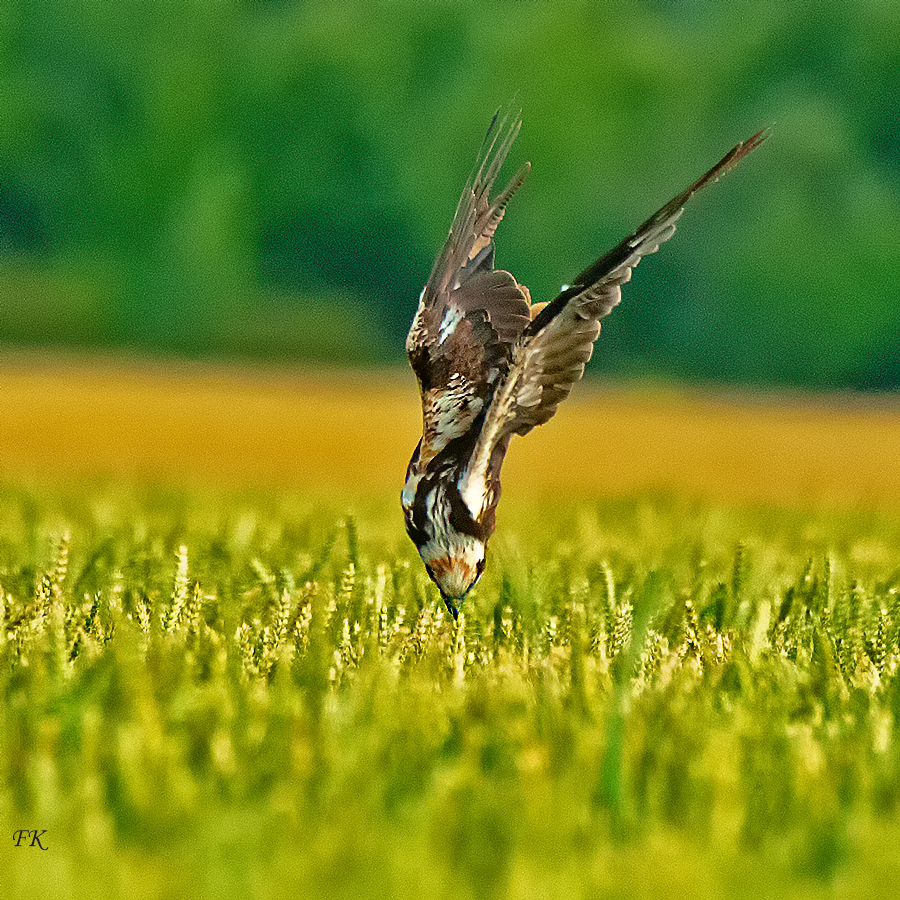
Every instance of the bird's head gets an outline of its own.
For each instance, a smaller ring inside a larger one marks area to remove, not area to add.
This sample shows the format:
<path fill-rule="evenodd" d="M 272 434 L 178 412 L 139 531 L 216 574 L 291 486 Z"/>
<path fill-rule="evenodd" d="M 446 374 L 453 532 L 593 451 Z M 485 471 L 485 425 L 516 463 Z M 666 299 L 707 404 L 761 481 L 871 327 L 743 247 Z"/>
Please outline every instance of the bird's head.
<path fill-rule="evenodd" d="M 484 542 L 468 535 L 454 535 L 454 539 L 445 543 L 430 542 L 419 549 L 420 554 L 429 575 L 439 589 L 448 609 L 455 621 L 458 617 L 459 605 L 481 576 L 485 565 L 485 547 Z"/>

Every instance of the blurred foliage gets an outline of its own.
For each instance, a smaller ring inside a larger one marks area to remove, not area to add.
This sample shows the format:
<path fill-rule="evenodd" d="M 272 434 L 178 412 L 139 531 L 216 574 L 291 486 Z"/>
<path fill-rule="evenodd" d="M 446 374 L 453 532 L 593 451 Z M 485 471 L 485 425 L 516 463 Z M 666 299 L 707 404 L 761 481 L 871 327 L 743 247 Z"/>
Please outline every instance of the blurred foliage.
<path fill-rule="evenodd" d="M 774 121 L 774 137 L 735 174 L 689 209 L 678 238 L 641 270 L 603 335 L 596 371 L 825 386 L 900 386 L 900 253 L 900 5 L 890 0 L 785 4 L 772 0 L 597 3 L 308 3 L 271 0 L 166 0 L 113 4 L 100 0 L 5 0 L 0 18 L 0 340 L 36 344 L 124 345 L 196 355 L 233 354 L 345 362 L 399 361 L 408 323 L 493 109 L 516 94 L 526 123 L 511 162 L 532 159 L 534 171 L 499 232 L 498 260 L 544 299 L 739 141 Z"/>

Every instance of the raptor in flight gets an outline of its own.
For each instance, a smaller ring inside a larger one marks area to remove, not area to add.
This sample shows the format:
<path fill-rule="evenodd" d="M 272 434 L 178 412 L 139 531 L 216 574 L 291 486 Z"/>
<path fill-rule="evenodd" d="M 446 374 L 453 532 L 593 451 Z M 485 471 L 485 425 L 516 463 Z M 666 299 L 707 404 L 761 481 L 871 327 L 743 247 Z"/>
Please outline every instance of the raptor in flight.
<path fill-rule="evenodd" d="M 642 257 L 670 239 L 686 202 L 697 190 L 718 179 L 765 139 L 763 131 L 733 148 L 715 166 L 664 206 L 622 242 L 583 271 L 549 303 L 532 304 L 529 291 L 508 272 L 495 268 L 493 236 L 508 203 L 530 170 L 527 162 L 503 190 L 492 196 L 495 181 L 521 126 L 519 114 L 496 114 L 493 119 L 471 175 L 463 191 L 445 245 L 422 292 L 405 346 L 419 383 L 423 409 L 423 435 L 411 458 L 401 498 L 407 531 L 455 620 L 459 605 L 484 570 L 486 544 L 495 529 L 495 513 L 500 494 L 500 471 L 511 438 L 548 421 L 583 373 L 600 331 L 600 322 L 620 301 L 620 289 Z"/>

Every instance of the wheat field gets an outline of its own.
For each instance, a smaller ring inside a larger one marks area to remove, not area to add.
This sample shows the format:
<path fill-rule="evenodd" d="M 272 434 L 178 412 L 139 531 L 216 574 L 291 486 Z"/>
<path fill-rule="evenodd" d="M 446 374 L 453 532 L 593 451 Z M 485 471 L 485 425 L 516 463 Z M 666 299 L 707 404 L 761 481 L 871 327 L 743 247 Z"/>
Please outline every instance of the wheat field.
<path fill-rule="evenodd" d="M 0 362 L 0 466 L 7 473 L 59 476 L 108 475 L 241 486 L 266 485 L 326 492 L 397 492 L 421 427 L 415 379 L 409 371 L 293 373 L 183 363 L 179 365 L 101 358 L 12 355 Z M 724 500 L 766 501 L 782 505 L 875 503 L 900 502 L 900 398 L 724 392 L 590 383 L 580 384 L 549 426 L 513 443 L 504 471 L 504 492 L 516 496 L 617 496 L 657 488 Z"/>
<path fill-rule="evenodd" d="M 894 466 L 900 423 L 896 402 L 742 397 L 588 386 L 551 424 L 514 445 L 485 578 L 465 602 L 459 625 L 449 621 L 404 532 L 396 495 L 419 422 L 414 386 L 393 373 L 280 375 L 232 369 L 32 358 L 4 362 L 0 403 L 0 823 L 0 884 L 16 897 L 212 897 L 661 898 L 882 898 L 900 878 L 900 486 Z M 37 832 L 47 850 L 14 840 Z"/>

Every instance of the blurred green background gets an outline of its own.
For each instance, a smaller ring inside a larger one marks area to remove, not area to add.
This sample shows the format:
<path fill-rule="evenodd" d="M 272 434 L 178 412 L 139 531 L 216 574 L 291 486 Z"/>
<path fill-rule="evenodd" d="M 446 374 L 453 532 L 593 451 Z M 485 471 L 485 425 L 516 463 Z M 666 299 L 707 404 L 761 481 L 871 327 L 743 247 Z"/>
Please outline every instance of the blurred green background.
<path fill-rule="evenodd" d="M 463 3 L 304 3 L 285 0 L 5 0 L 0 6 L 0 342 L 11 345 L 123 348 L 157 353 L 359 365 L 401 363 L 406 329 L 491 115 L 516 94 L 525 122 L 508 170 L 529 158 L 535 167 L 498 233 L 498 265 L 511 270 L 541 301 L 741 140 L 774 122 L 773 137 L 724 182 L 691 203 L 676 239 L 640 270 L 602 336 L 594 372 L 737 383 L 878 389 L 900 387 L 900 4 L 893 0 L 775 2 Z"/>

